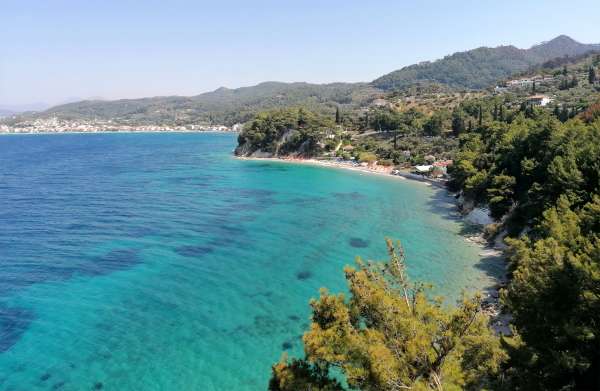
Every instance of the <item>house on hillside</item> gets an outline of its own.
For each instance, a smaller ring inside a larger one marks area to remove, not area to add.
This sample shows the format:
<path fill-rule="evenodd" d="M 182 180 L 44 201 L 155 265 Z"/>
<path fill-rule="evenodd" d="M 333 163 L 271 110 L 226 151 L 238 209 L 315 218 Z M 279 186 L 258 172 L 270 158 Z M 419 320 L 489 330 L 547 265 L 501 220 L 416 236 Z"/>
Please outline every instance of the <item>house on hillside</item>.
<path fill-rule="evenodd" d="M 534 95 L 527 98 L 527 102 L 533 105 L 541 106 L 545 106 L 551 102 L 552 102 L 552 99 L 545 95 Z"/>
<path fill-rule="evenodd" d="M 387 100 L 379 98 L 380 99 L 376 99 L 371 102 L 371 106 L 376 107 L 386 107 L 391 106 L 390 102 L 387 101 Z"/>

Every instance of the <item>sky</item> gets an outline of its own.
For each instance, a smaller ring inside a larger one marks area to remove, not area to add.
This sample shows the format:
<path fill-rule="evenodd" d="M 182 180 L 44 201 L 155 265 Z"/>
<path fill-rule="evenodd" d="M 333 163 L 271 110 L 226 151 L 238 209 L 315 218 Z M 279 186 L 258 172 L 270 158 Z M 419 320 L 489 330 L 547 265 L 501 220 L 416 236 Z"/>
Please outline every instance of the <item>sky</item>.
<path fill-rule="evenodd" d="M 368 81 L 404 66 L 476 47 L 509 44 L 526 48 L 564 33 L 583 43 L 600 43 L 600 1 L 509 0 L 437 1 L 427 0 L 363 1 L 345 0 L 212 1 L 44 0 L 1 0 L 0 5 L 0 106 L 51 104 L 90 98 L 118 99 L 165 95 L 194 95 L 224 86 L 231 88 L 253 85 L 263 81 L 349 82 Z"/>

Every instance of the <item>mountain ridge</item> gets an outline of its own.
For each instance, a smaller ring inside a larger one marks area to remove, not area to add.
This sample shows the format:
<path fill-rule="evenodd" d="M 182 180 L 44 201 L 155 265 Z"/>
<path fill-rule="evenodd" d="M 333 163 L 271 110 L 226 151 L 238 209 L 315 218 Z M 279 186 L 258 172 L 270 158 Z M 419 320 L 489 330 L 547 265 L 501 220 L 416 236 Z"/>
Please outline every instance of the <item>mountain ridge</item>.
<path fill-rule="evenodd" d="M 268 81 L 252 86 L 235 88 L 220 87 L 215 90 L 192 96 L 166 96 L 112 100 L 87 100 L 55 106 L 42 112 L 26 114 L 8 119 L 9 122 L 55 117 L 66 120 L 87 119 L 117 120 L 128 124 L 187 123 L 232 124 L 249 120 L 255 113 L 261 110 L 294 106 L 304 106 L 317 111 L 333 111 L 337 105 L 347 109 L 364 106 L 392 91 L 420 84 L 439 84 L 456 89 L 483 89 L 502 79 L 531 68 L 558 57 L 579 55 L 588 51 L 600 50 L 600 44 L 583 44 L 565 35 L 560 35 L 553 39 L 533 46 L 528 49 L 520 49 L 512 45 L 493 47 L 481 47 L 448 55 L 441 59 L 407 66 L 382 76 L 370 82 L 313 84 L 304 82 L 291 83 Z"/>
<path fill-rule="evenodd" d="M 434 61 L 410 65 L 391 72 L 376 79 L 371 84 L 375 87 L 386 91 L 401 89 L 416 83 L 442 83 L 454 88 L 479 89 L 489 87 L 491 83 L 516 73 L 525 71 L 531 67 L 558 57 L 579 55 L 589 51 L 600 50 L 600 44 L 583 44 L 565 35 L 560 35 L 550 40 L 533 46 L 527 49 L 521 49 L 511 45 L 504 45 L 491 48 L 484 46 L 469 50 L 455 53 Z"/>

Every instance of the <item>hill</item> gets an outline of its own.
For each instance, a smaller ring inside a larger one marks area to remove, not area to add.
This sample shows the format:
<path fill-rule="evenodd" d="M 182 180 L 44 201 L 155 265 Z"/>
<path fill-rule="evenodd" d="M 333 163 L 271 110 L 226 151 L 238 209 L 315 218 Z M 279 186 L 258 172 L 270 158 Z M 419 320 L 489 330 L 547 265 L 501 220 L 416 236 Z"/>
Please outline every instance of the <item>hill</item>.
<path fill-rule="evenodd" d="M 525 72 L 550 61 L 563 61 L 565 56 L 573 57 L 595 50 L 600 50 L 600 45 L 582 44 L 566 36 L 560 36 L 552 40 L 526 49 L 519 49 L 513 46 L 490 48 L 483 47 L 450 55 L 441 60 L 409 66 L 381 77 L 370 83 L 339 83 L 323 84 L 266 82 L 253 86 L 233 89 L 223 88 L 191 97 L 173 96 L 109 101 L 103 100 L 88 100 L 55 106 L 43 112 L 27 113 L 3 119 L 2 123 L 15 127 L 25 128 L 35 122 L 44 129 L 53 119 L 76 122 L 86 121 L 92 127 L 102 121 L 117 125 L 136 126 L 144 125 L 175 126 L 194 124 L 212 125 L 217 124 L 231 125 L 247 121 L 260 111 L 297 106 L 301 106 L 318 113 L 333 114 L 337 106 L 346 112 L 365 108 L 376 99 L 389 96 L 391 92 L 416 93 L 445 91 L 450 95 L 458 89 L 479 89 L 488 88 L 498 81 L 520 72 Z"/>
<path fill-rule="evenodd" d="M 395 90 L 404 88 L 417 83 L 441 83 L 454 88 L 473 89 L 481 89 L 489 86 L 498 80 L 505 78 L 515 73 L 525 71 L 530 68 L 555 58 L 567 56 L 576 56 L 589 51 L 600 50 L 600 44 L 582 44 L 565 35 L 561 35 L 551 40 L 532 47 L 528 49 L 520 49 L 513 46 L 502 46 L 494 48 L 482 47 L 468 51 L 455 53 L 433 62 L 426 62 L 408 66 L 380 77 L 372 82 L 373 87 L 385 90 Z"/>
<path fill-rule="evenodd" d="M 255 86 L 230 89 L 222 87 L 214 91 L 190 97 L 175 96 L 117 100 L 111 101 L 89 100 L 59 105 L 42 112 L 14 118 L 12 122 L 54 117 L 64 120 L 110 120 L 123 124 L 180 124 L 195 123 L 224 124 L 228 125 L 249 120 L 254 115 L 261 110 L 294 106 L 304 106 L 317 111 L 334 111 L 336 106 L 360 106 L 381 93 L 366 83 L 340 83 L 324 84 L 265 82 Z"/>

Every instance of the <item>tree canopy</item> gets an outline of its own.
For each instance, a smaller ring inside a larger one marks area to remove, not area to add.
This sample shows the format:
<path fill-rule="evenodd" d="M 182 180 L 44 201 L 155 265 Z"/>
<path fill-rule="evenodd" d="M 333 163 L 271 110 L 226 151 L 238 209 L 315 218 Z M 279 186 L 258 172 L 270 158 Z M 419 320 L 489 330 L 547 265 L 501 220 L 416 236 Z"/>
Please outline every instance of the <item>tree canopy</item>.
<path fill-rule="evenodd" d="M 388 240 L 389 261 L 385 263 L 356 261 L 356 268 L 346 267 L 345 273 L 350 293 L 349 299 L 343 294 L 332 294 L 322 288 L 319 299 L 311 300 L 312 322 L 303 339 L 306 358 L 289 361 L 285 355 L 273 368 L 270 390 L 343 390 L 343 386 L 335 377 L 336 372 L 342 374 L 345 382 L 351 389 L 372 390 L 443 390 L 481 389 L 489 386 L 505 357 L 498 340 L 489 328 L 487 317 L 481 312 L 480 296 L 464 297 L 456 307 L 445 306 L 439 298 L 431 300 L 427 285 L 410 283 L 406 275 L 403 251 L 399 245 L 395 246 Z"/>

